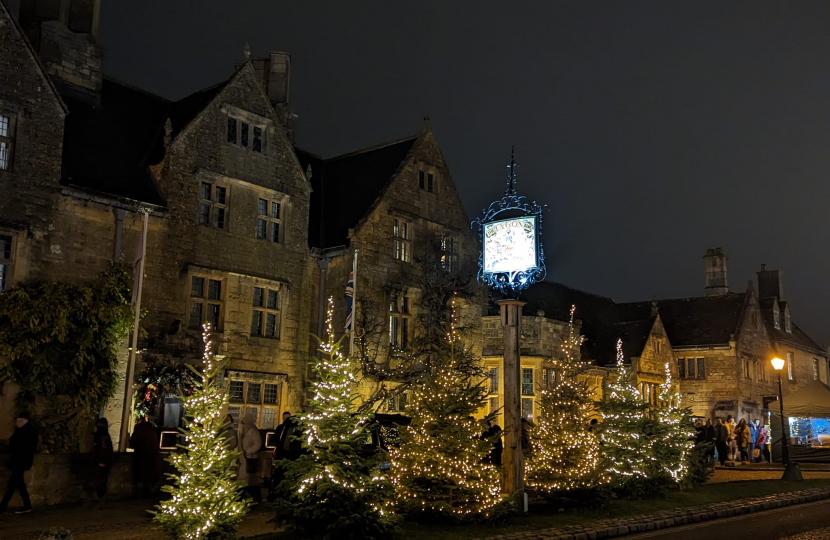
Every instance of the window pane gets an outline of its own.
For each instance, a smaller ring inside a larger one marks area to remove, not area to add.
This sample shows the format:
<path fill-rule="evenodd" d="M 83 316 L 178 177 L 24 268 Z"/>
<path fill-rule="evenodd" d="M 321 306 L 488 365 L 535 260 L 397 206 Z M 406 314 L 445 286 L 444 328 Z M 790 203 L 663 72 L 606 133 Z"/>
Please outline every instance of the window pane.
<path fill-rule="evenodd" d="M 263 311 L 253 310 L 252 315 L 251 335 L 258 336 L 262 334 L 262 319 Z"/>
<path fill-rule="evenodd" d="M 234 118 L 228 117 L 227 136 L 227 141 L 232 143 L 236 143 L 237 133 L 237 120 Z"/>
<path fill-rule="evenodd" d="M 409 308 L 409 297 L 405 296 L 402 297 L 401 309 L 402 313 L 409 313 L 410 309 Z"/>
<path fill-rule="evenodd" d="M 395 399 L 394 398 L 390 398 L 388 399 L 387 400 L 387 410 L 388 412 L 392 412 L 397 410 L 396 407 Z"/>
<path fill-rule="evenodd" d="M 399 319 L 395 315 L 390 318 L 390 345 L 397 346 L 398 342 L 398 329 Z"/>
<path fill-rule="evenodd" d="M 695 360 L 690 358 L 687 363 L 687 376 L 690 380 L 695 378 Z"/>
<path fill-rule="evenodd" d="M 271 222 L 270 233 L 270 240 L 273 242 L 278 243 L 279 241 L 279 223 Z"/>
<path fill-rule="evenodd" d="M 249 126 L 246 122 L 241 122 L 241 141 L 240 143 L 243 148 L 247 148 L 249 144 Z"/>
<path fill-rule="evenodd" d="M 399 221 L 396 219 L 394 219 L 393 224 L 393 236 L 398 238 L 399 234 Z"/>
<path fill-rule="evenodd" d="M 427 191 L 431 193 L 433 192 L 434 178 L 433 174 L 429 174 L 428 176 L 427 187 Z"/>
<path fill-rule="evenodd" d="M 189 323 L 189 327 L 192 329 L 197 329 L 201 328 L 202 321 L 203 303 L 201 302 L 191 302 L 191 307 Z"/>
<path fill-rule="evenodd" d="M 11 260 L 12 241 L 12 237 L 7 235 L 0 235 L 0 259 Z"/>
<path fill-rule="evenodd" d="M 215 192 L 216 190 L 216 202 L 219 204 L 226 204 L 226 189 L 225 187 L 217 186 Z"/>
<path fill-rule="evenodd" d="M 204 298 L 204 286 L 205 278 L 193 276 L 191 283 L 191 296 L 200 298 Z"/>
<path fill-rule="evenodd" d="M 280 203 L 274 202 L 272 202 L 271 207 L 271 217 L 275 219 L 279 219 L 280 217 Z"/>
<path fill-rule="evenodd" d="M 267 404 L 274 404 L 278 403 L 279 385 L 271 383 L 266 383 L 264 386 L 264 391 L 263 402 Z"/>
<path fill-rule="evenodd" d="M 389 311 L 392 312 L 397 312 L 398 310 L 398 295 L 396 294 L 391 294 L 390 297 Z"/>
<path fill-rule="evenodd" d="M 208 294 L 208 298 L 212 300 L 219 300 L 221 297 L 221 281 L 211 279 L 209 281 Z"/>
<path fill-rule="evenodd" d="M 406 393 L 403 393 L 398 396 L 398 409 L 401 411 L 405 410 L 406 407 L 408 403 L 408 398 Z"/>
<path fill-rule="evenodd" d="M 252 150 L 256 152 L 262 152 L 262 127 L 253 127 L 253 139 Z"/>
<path fill-rule="evenodd" d="M 498 368 L 490 368 L 490 394 L 497 394 L 498 392 L 499 381 L 498 378 Z"/>
<path fill-rule="evenodd" d="M 0 169 L 4 170 L 8 170 L 9 152 L 9 147 L 7 143 L 3 141 L 0 141 Z"/>
<path fill-rule="evenodd" d="M 405 221 L 401 223 L 401 232 L 402 238 L 407 239 L 409 239 L 409 223 Z"/>
<path fill-rule="evenodd" d="M 533 399 L 529 398 L 522 398 L 521 409 L 522 417 L 529 420 L 533 418 Z"/>
<path fill-rule="evenodd" d="M 265 333 L 266 337 L 277 337 L 276 330 L 277 332 L 277 318 L 276 314 L 271 313 L 267 313 L 266 318 L 266 328 Z"/>
<path fill-rule="evenodd" d="M 697 361 L 697 378 L 700 379 L 705 379 L 705 363 L 704 358 L 698 358 Z"/>
<path fill-rule="evenodd" d="M 257 224 L 257 238 L 262 239 L 266 239 L 267 221 L 262 219 L 258 219 Z"/>
<path fill-rule="evenodd" d="M 212 200 L 212 184 L 205 182 L 201 182 L 201 199 L 208 200 Z"/>
<path fill-rule="evenodd" d="M 419 186 L 420 190 L 425 188 L 425 172 L 423 171 L 419 171 Z"/>
<path fill-rule="evenodd" d="M 400 344 L 401 349 L 406 350 L 408 347 L 408 337 L 409 331 L 408 326 L 409 318 L 402 318 L 401 321 L 401 346 Z"/>
<path fill-rule="evenodd" d="M 681 358 L 677 360 L 678 368 L 678 374 L 679 378 L 685 378 L 686 376 L 686 359 L 682 358 Z"/>
<path fill-rule="evenodd" d="M 9 131 L 10 123 L 10 118 L 5 115 L 0 115 L 0 137 L 10 137 Z"/>
<path fill-rule="evenodd" d="M 234 428 L 237 428 L 239 423 L 240 410 L 241 408 L 237 406 L 228 406 L 228 415 L 232 417 L 233 423 Z"/>
<path fill-rule="evenodd" d="M 221 229 L 225 228 L 225 208 L 216 208 L 216 227 Z"/>
<path fill-rule="evenodd" d="M 0 291 L 4 290 L 6 288 L 7 282 L 7 265 L 3 264 L 0 264 Z"/>
<path fill-rule="evenodd" d="M 210 213 L 211 207 L 207 204 L 200 204 L 199 213 L 199 223 L 203 225 L 210 225 Z"/>
<path fill-rule="evenodd" d="M 264 300 L 264 289 L 259 287 L 254 287 L 253 300 L 253 306 L 258 307 L 262 307 Z"/>
<path fill-rule="evenodd" d="M 268 203 L 266 200 L 262 199 L 258 199 L 257 203 L 257 207 L 258 215 L 267 215 L 267 207 Z"/>
<path fill-rule="evenodd" d="M 208 322 L 210 322 L 213 329 L 218 329 L 219 325 L 220 317 L 220 305 L 216 304 L 208 304 L 208 311 L 207 318 Z"/>
<path fill-rule="evenodd" d="M 522 368 L 522 395 L 533 395 L 533 368 Z"/>
<path fill-rule="evenodd" d="M 275 428 L 276 413 L 276 409 L 270 408 L 264 408 L 262 421 L 260 427 L 264 429 L 270 430 Z"/>
<path fill-rule="evenodd" d="M 278 309 L 278 291 L 270 290 L 268 292 L 268 297 L 267 308 L 275 310 Z"/>
<path fill-rule="evenodd" d="M 243 381 L 231 381 L 229 385 L 229 402 L 243 402 Z"/>
<path fill-rule="evenodd" d="M 253 383 L 249 382 L 246 402 L 249 403 L 260 403 L 261 399 L 261 383 Z"/>

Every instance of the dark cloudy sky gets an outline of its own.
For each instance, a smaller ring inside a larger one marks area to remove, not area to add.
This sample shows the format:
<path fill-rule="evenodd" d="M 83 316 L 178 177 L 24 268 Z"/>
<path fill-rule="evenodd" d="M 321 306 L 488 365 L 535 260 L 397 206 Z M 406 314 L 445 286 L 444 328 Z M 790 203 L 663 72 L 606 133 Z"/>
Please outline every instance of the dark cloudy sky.
<path fill-rule="evenodd" d="M 830 328 L 826 320 L 830 298 L 830 242 L 827 223 L 830 182 L 830 2 L 692 1 L 617 2 L 489 1 L 350 1 L 104 0 L 101 35 L 107 54 L 106 70 L 114 77 L 173 99 L 228 77 L 248 40 L 255 56 L 279 49 L 293 54 L 291 101 L 300 116 L 298 143 L 326 157 L 416 132 L 424 115 L 429 114 L 470 218 L 501 193 L 510 146 L 516 144 L 521 191 L 549 206 L 544 235 L 550 278 L 622 301 L 700 295 L 703 288 L 703 252 L 720 245 L 728 252 L 731 290 L 742 291 L 762 263 L 785 271 L 785 295 L 791 302 L 795 321 L 822 343 L 830 342 Z"/>

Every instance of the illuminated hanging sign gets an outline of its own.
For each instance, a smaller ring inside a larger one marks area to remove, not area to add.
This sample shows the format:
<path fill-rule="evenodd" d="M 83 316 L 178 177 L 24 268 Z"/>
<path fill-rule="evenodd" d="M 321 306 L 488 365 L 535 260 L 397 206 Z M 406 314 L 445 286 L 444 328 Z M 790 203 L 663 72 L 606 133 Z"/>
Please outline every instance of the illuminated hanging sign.
<path fill-rule="evenodd" d="M 537 268 L 538 264 L 537 246 L 538 246 L 536 219 L 535 215 L 484 223 L 483 240 L 484 273 L 501 273 L 524 272 Z"/>
<path fill-rule="evenodd" d="M 472 227 L 478 227 L 482 246 L 479 262 L 478 279 L 506 296 L 516 298 L 521 291 L 537 281 L 543 280 L 546 275 L 543 250 L 540 239 L 541 234 L 542 212 L 547 208 L 534 202 L 529 203 L 524 196 L 519 196 L 516 191 L 515 162 L 511 161 L 508 177 L 508 187 L 501 199 L 490 204 L 481 217 L 472 223 Z"/>

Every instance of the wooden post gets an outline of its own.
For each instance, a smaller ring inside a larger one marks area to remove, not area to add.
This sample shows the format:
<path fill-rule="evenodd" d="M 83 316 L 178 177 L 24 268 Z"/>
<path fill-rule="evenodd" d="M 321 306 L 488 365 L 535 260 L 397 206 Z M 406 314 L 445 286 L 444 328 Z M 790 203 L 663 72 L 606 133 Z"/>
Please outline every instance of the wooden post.
<path fill-rule="evenodd" d="M 499 300 L 499 304 L 504 336 L 503 372 L 504 392 L 504 446 L 502 463 L 504 469 L 502 491 L 515 501 L 520 511 L 523 507 L 524 483 L 524 459 L 521 446 L 521 373 L 520 350 L 521 326 L 521 307 L 526 304 L 517 300 Z"/>

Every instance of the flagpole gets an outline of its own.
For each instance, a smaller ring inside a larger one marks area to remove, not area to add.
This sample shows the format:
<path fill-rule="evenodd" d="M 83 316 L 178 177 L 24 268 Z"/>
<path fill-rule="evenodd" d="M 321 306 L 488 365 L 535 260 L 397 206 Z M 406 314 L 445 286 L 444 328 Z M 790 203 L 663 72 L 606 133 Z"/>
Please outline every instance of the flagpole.
<path fill-rule="evenodd" d="M 349 355 L 354 356 L 355 347 L 354 343 L 355 339 L 357 303 L 357 270 L 358 250 L 354 249 L 353 270 L 352 297 L 352 322 L 350 332 L 350 342 Z"/>
<path fill-rule="evenodd" d="M 137 291 L 134 308 L 134 325 L 132 339 L 132 345 L 130 349 L 125 379 L 125 388 L 119 444 L 119 452 L 125 452 L 128 446 L 129 430 L 132 417 L 133 383 L 135 368 L 140 318 L 140 314 L 146 251 L 146 245 L 149 211 L 145 209 L 139 210 L 143 215 L 143 220 L 138 282 Z"/>

